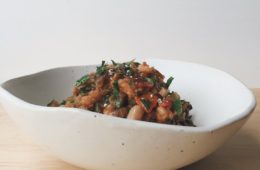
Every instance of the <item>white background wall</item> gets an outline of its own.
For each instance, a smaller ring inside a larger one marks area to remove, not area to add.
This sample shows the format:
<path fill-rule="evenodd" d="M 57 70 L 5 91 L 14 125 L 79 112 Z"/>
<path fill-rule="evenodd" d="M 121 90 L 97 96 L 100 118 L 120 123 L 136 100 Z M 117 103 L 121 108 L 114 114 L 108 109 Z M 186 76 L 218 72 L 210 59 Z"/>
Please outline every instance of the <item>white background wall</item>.
<path fill-rule="evenodd" d="M 234 75 L 251 87 L 260 87 L 260 1 L 256 0 L 152 0 L 94 0 L 90 1 L 76 0 L 44 0 L 40 1 L 26 0 L 0 0 L 0 81 L 19 75 L 30 73 L 52 67 L 67 65 L 90 64 L 96 63 L 104 59 L 124 60 L 138 56 L 168 58 L 203 63 L 221 69 Z"/>

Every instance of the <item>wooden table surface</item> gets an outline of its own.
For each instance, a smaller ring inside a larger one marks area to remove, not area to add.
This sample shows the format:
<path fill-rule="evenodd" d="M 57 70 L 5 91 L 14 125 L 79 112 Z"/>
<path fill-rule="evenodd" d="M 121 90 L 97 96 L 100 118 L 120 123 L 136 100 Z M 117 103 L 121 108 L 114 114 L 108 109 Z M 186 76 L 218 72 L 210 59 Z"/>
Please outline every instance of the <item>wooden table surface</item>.
<path fill-rule="evenodd" d="M 82 170 L 82 169 L 68 164 L 49 155 L 43 150 L 31 142 L 29 138 L 24 135 L 16 126 L 0 105 L 0 170 Z M 260 106 L 258 106 L 249 120 L 243 128 L 230 140 L 226 144 L 213 154 L 202 160 L 184 168 L 181 170 L 209 170 L 207 169 L 216 170 L 260 170 Z M 254 92 L 257 98 L 258 104 L 260 104 L 260 89 L 253 89 Z"/>

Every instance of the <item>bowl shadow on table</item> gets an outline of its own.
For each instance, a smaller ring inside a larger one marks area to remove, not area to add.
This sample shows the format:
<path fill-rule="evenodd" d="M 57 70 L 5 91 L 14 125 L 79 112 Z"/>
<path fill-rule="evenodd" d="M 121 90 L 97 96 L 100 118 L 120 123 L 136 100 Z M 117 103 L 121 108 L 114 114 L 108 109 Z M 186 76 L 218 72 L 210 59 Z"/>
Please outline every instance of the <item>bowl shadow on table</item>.
<path fill-rule="evenodd" d="M 211 155 L 202 160 L 190 165 L 180 169 L 181 170 L 209 170 L 207 169 L 216 170 L 235 170 L 233 169 L 243 170 L 260 169 L 260 139 L 255 138 L 251 134 L 246 131 L 241 130 L 239 133 L 234 136 L 222 147 Z M 254 133 L 253 131 L 250 133 Z"/>

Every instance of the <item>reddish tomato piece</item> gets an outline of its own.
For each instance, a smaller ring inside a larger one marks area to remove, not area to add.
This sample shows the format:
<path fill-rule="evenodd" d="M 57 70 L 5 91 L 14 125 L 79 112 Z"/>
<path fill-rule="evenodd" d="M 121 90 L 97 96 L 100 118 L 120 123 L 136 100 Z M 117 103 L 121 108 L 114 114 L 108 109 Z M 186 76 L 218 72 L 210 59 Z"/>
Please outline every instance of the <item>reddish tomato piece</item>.
<path fill-rule="evenodd" d="M 167 109 L 169 109 L 171 107 L 172 103 L 172 101 L 167 99 L 164 99 L 160 105 L 161 106 Z"/>
<path fill-rule="evenodd" d="M 152 83 L 146 82 L 136 82 L 135 84 L 136 88 L 143 88 L 141 89 L 148 88 L 152 88 L 154 85 Z"/>

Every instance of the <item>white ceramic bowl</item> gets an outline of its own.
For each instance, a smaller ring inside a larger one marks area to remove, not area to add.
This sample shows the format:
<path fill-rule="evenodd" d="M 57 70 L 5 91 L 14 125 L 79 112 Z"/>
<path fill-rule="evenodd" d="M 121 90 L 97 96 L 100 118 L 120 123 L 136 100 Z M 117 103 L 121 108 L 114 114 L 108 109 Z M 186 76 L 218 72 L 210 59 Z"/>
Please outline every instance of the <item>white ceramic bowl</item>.
<path fill-rule="evenodd" d="M 70 108 L 52 108 L 44 106 L 52 99 L 56 99 L 60 100 L 70 95 L 75 81 L 83 75 L 94 70 L 96 66 L 77 66 L 52 69 L 31 75 L 10 80 L 2 84 L 0 90 L 0 100 L 6 110 L 19 126 L 41 146 L 61 159 L 81 167 L 97 170 L 168 170 L 182 167 L 205 157 L 217 149 L 244 124 L 255 107 L 255 99 L 251 91 L 240 82 L 226 73 L 209 67 L 197 64 L 169 60 L 151 59 L 147 59 L 146 61 L 167 76 L 175 76 L 171 89 L 177 91 L 185 99 L 191 102 L 194 108 L 192 112 L 195 124 L 199 127 L 187 127 L 144 122 L 106 116 L 101 114 L 83 110 Z"/>

